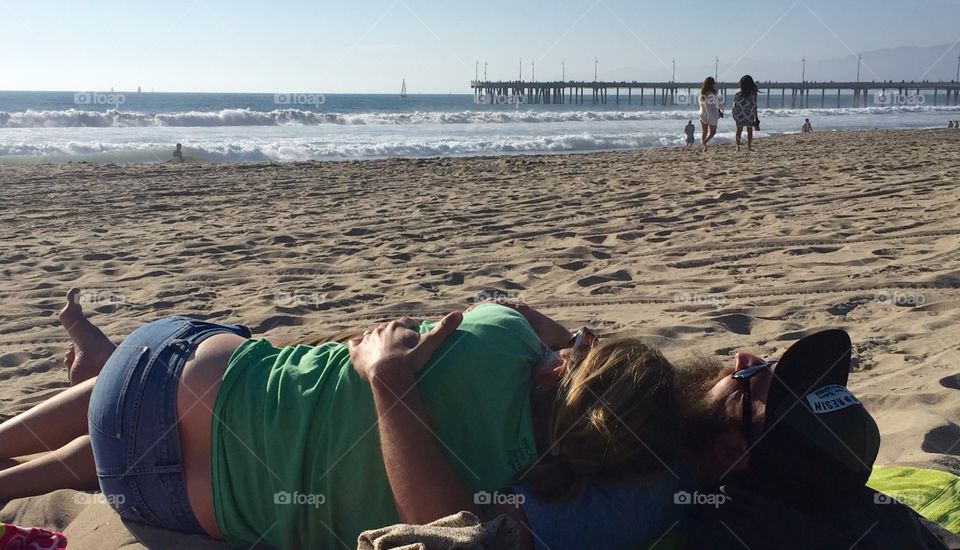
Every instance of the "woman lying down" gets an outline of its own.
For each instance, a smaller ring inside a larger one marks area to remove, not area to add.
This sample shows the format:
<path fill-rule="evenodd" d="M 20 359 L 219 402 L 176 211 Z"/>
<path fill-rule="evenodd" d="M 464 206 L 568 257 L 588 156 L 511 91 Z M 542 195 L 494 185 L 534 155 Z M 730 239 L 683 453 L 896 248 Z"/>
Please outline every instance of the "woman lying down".
<path fill-rule="evenodd" d="M 677 464 L 679 434 L 675 369 L 660 353 L 635 339 L 599 340 L 586 328 L 574 333 L 526 305 L 481 304 L 432 324 L 400 319 L 343 342 L 279 347 L 238 325 L 224 325 L 183 317 L 171 317 L 140 326 L 116 346 L 84 316 L 73 289 L 59 318 L 73 340 L 65 361 L 74 386 L 0 426 L 0 456 L 9 458 L 50 451 L 32 460 L 0 472 L 0 501 L 62 489 L 101 490 L 122 518 L 183 532 L 205 534 L 237 546 L 337 548 L 354 546 L 359 532 L 396 523 L 426 523 L 463 509 L 480 514 L 509 513 L 522 524 L 525 547 L 634 547 L 659 539 L 679 518 L 684 506 L 672 506 L 674 495 L 694 481 Z"/>

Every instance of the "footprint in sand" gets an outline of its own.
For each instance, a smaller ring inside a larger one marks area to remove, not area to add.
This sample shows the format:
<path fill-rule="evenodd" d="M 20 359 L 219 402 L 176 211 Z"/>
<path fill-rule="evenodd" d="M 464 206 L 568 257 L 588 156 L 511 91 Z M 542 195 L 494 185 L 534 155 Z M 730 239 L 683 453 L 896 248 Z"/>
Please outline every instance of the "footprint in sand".
<path fill-rule="evenodd" d="M 462 272 L 451 272 L 443 275 L 442 279 L 444 284 L 453 285 L 460 285 L 464 283 L 465 277 Z"/>
<path fill-rule="evenodd" d="M 588 287 L 603 283 L 614 281 L 631 281 L 632 277 L 627 270 L 618 270 L 608 274 L 599 274 L 586 277 L 577 281 L 577 284 L 582 287 Z"/>
<path fill-rule="evenodd" d="M 722 315 L 714 318 L 713 320 L 731 332 L 741 335 L 750 335 L 753 322 L 753 318 L 747 315 L 739 313 L 732 313 L 734 314 Z"/>
<path fill-rule="evenodd" d="M 252 332 L 255 334 L 263 334 L 275 328 L 280 327 L 302 326 L 304 322 L 303 318 L 288 316 L 290 315 L 276 315 L 262 321 L 259 325 L 251 328 Z"/>
<path fill-rule="evenodd" d="M 716 263 L 716 260 L 712 258 L 703 258 L 701 259 L 694 259 L 678 262 L 667 264 L 668 267 L 680 269 L 688 269 L 708 266 Z"/>
<path fill-rule="evenodd" d="M 558 264 L 560 268 L 571 271 L 577 271 L 583 269 L 587 264 L 583 261 L 579 260 L 575 261 L 562 264 Z"/>
<path fill-rule="evenodd" d="M 839 250 L 843 247 L 832 247 L 813 246 L 805 248 L 784 250 L 784 254 L 796 256 L 811 254 L 813 253 L 818 254 L 828 254 Z"/>
<path fill-rule="evenodd" d="M 279 235 L 281 236 L 276 236 L 270 239 L 269 243 L 272 245 L 292 245 L 296 244 L 296 240 L 294 237 L 286 235 Z"/>
<path fill-rule="evenodd" d="M 960 390 L 960 373 L 958 373 L 953 375 L 947 376 L 939 380 L 939 383 L 944 387 L 949 389 Z"/>
<path fill-rule="evenodd" d="M 82 256 L 83 261 L 100 261 L 111 260 L 116 256 L 106 253 L 89 253 Z"/>
<path fill-rule="evenodd" d="M 36 358 L 27 352 L 16 352 L 14 353 L 10 353 L 0 356 L 0 368 L 6 369 L 20 366 L 29 361 Z"/>
<path fill-rule="evenodd" d="M 947 425 L 939 426 L 931 430 L 925 434 L 921 449 L 926 452 L 930 453 L 947 454 L 955 456 L 960 456 L 960 447 L 957 443 L 960 439 L 960 427 L 950 421 Z"/>
<path fill-rule="evenodd" d="M 840 316 L 844 316 L 869 300 L 865 298 L 853 298 L 841 304 L 836 304 L 828 308 L 827 312 L 833 315 Z"/>

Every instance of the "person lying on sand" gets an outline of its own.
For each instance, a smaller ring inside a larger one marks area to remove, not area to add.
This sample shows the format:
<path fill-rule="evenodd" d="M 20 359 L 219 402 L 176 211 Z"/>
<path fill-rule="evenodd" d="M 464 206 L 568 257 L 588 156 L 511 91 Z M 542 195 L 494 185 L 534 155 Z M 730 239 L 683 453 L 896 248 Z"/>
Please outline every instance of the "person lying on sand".
<path fill-rule="evenodd" d="M 683 431 L 676 434 L 682 451 L 663 471 L 632 483 L 589 483 L 573 497 L 559 498 L 548 479 L 533 477 L 510 488 L 520 498 L 485 510 L 487 518 L 506 513 L 524 526 L 522 548 L 644 548 L 653 543 L 668 548 L 742 548 L 746 540 L 750 548 L 934 549 L 959 547 L 959 538 L 896 501 L 866 486 L 881 440 L 874 419 L 846 387 L 852 346 L 845 332 L 833 330 L 812 335 L 792 345 L 778 362 L 767 363 L 748 353 L 736 353 L 733 366 L 721 369 L 716 362 L 700 359 L 678 369 L 678 397 L 673 413 L 683 418 Z M 392 332 L 364 340 L 356 349 L 355 367 L 380 378 L 385 395 L 405 397 L 379 402 L 380 408 L 403 404 L 382 414 L 379 429 L 384 446 L 396 445 L 391 480 L 394 498 L 412 510 L 430 509 L 433 515 L 449 515 L 461 510 L 484 513 L 462 495 L 466 492 L 430 431 L 430 419 L 419 403 L 413 373 L 425 358 L 405 353 L 417 336 Z M 553 445 L 578 444 L 560 436 Z M 413 515 L 411 523 L 427 519 Z"/>
<path fill-rule="evenodd" d="M 722 492 L 716 486 L 707 492 L 707 502 L 691 502 L 691 516 L 680 526 L 673 541 L 684 547 L 728 549 L 750 548 L 805 549 L 811 548 L 866 549 L 935 549 L 960 548 L 960 539 L 901 503 L 866 486 L 881 444 L 877 424 L 858 399 L 846 387 L 850 367 L 852 344 L 846 332 L 828 329 L 795 342 L 777 362 L 766 362 L 750 354 L 738 354 L 734 369 L 701 368 L 684 374 L 691 396 L 701 395 L 699 418 L 712 420 L 700 430 L 702 441 L 726 450 L 717 455 L 725 470 L 719 477 L 724 486 Z"/>
<path fill-rule="evenodd" d="M 0 472 L 0 501 L 61 489 L 100 490 L 122 518 L 184 532 L 204 533 L 235 545 L 265 544 L 276 547 L 333 547 L 355 539 L 361 531 L 402 521 L 422 523 L 439 518 L 450 509 L 470 508 L 523 475 L 542 491 L 560 496 L 582 495 L 588 483 L 639 480 L 675 461 L 679 423 L 674 406 L 675 369 L 660 353 L 635 339 L 599 341 L 586 329 L 573 338 L 564 327 L 530 307 L 482 304 L 463 314 L 451 313 L 439 323 L 391 322 L 342 343 L 277 347 L 265 340 L 253 340 L 247 328 L 174 317 L 143 325 L 117 346 L 85 318 L 73 289 L 59 318 L 74 342 L 64 361 L 75 386 L 0 425 L 4 458 L 50 451 L 36 459 Z M 411 410 L 430 418 L 430 430 L 391 436 L 396 425 L 408 430 Z M 396 340 L 405 350 L 375 355 Z M 419 371 L 395 369 L 400 364 L 421 366 Z M 448 468 L 423 469 L 446 461 Z"/>

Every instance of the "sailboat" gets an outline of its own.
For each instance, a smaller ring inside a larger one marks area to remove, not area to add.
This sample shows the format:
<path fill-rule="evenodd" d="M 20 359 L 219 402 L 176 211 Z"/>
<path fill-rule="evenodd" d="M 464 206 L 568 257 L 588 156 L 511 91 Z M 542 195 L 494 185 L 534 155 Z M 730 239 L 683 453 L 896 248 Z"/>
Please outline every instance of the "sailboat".
<path fill-rule="evenodd" d="M 401 98 L 406 98 L 407 96 L 407 89 L 405 81 L 405 79 L 402 79 L 401 95 L 400 93 Z"/>

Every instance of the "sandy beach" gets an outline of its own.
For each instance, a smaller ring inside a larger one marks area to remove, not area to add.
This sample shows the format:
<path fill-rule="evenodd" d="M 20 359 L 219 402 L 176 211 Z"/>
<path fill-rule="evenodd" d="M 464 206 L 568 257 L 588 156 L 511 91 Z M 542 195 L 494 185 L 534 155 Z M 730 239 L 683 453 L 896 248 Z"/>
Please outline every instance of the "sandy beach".
<path fill-rule="evenodd" d="M 856 345 L 851 387 L 877 419 L 883 438 L 878 464 L 927 464 L 960 472 L 960 240 L 960 131 L 940 130 L 815 133 L 762 139 L 751 154 L 724 144 L 706 153 L 672 148 L 572 155 L 296 163 L 0 166 L 0 415 L 5 419 L 62 390 L 68 384 L 61 357 L 67 340 L 55 317 L 69 286 L 80 286 L 86 313 L 115 341 L 144 322 L 174 313 L 243 324 L 268 337 L 320 334 L 351 327 L 365 328 L 397 317 L 434 318 L 498 291 L 502 297 L 523 299 L 574 328 L 586 324 L 606 335 L 641 336 L 663 348 L 670 359 L 698 353 L 728 357 L 740 349 L 773 359 L 804 334 L 827 328 L 847 329 Z M 61 493 L 8 506 L 2 518 L 66 528 L 77 548 L 96 547 L 97 521 L 117 523 L 103 504 L 77 526 L 67 526 L 80 511 L 75 499 Z"/>

